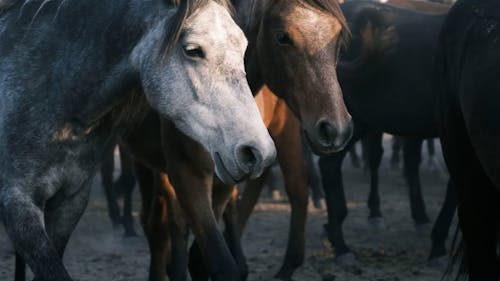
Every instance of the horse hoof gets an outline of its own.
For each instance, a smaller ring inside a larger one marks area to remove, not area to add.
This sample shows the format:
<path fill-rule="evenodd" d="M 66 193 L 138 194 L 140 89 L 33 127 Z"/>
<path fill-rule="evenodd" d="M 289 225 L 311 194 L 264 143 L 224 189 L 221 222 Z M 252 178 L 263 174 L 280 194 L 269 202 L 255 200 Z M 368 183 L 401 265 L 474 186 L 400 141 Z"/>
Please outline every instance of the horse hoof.
<path fill-rule="evenodd" d="M 415 224 L 415 228 L 416 234 L 420 237 L 427 237 L 429 234 L 430 236 L 431 229 L 432 227 L 430 223 L 424 223 L 422 224 Z"/>
<path fill-rule="evenodd" d="M 447 267 L 449 263 L 449 259 L 448 256 L 442 256 L 438 257 L 435 257 L 428 260 L 427 265 L 428 267 L 441 270 L 443 271 L 446 270 Z"/>
<path fill-rule="evenodd" d="M 348 252 L 348 253 L 343 254 L 335 258 L 335 263 L 342 267 L 349 267 L 356 266 L 358 262 L 355 256 L 352 252 Z"/>
<path fill-rule="evenodd" d="M 381 217 L 371 217 L 373 218 L 368 218 L 368 221 L 369 225 L 373 231 L 380 231 L 385 230 L 386 226 L 385 224 L 385 220 Z"/>

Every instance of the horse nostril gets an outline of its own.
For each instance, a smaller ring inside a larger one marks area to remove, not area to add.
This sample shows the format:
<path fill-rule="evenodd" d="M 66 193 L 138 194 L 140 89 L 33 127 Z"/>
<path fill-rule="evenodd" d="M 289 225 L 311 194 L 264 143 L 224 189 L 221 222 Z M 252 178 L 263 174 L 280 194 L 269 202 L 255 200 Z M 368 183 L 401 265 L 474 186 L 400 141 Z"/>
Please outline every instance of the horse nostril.
<path fill-rule="evenodd" d="M 337 136 L 337 131 L 336 129 L 330 122 L 326 121 L 321 121 L 317 126 L 319 140 L 326 146 L 330 146 L 333 142 Z"/>
<path fill-rule="evenodd" d="M 255 168 L 255 167 L 258 163 L 259 159 L 257 150 L 251 146 L 245 145 L 241 145 L 237 151 L 237 155 L 239 163 L 241 163 L 241 167 L 245 173 L 252 173 L 252 172 Z"/>

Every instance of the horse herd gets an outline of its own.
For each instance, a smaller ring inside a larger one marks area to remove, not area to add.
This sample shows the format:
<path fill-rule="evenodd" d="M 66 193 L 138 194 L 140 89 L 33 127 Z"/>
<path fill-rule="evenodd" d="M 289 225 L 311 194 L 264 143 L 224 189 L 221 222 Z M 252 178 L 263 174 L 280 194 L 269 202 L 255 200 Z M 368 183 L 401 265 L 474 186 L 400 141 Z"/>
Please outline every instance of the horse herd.
<path fill-rule="evenodd" d="M 130 192 L 137 178 L 142 200 L 141 221 L 150 249 L 149 281 L 187 280 L 189 271 L 192 280 L 245 281 L 249 271 L 239 239 L 260 193 L 269 167 L 277 159 L 283 171 L 285 187 L 291 206 L 291 219 L 285 259 L 275 278 L 288 281 L 304 260 L 309 173 L 304 156 L 303 142 L 321 156 L 319 162 L 328 213 L 327 232 L 338 262 L 349 264 L 355 260 L 341 230 L 347 211 L 341 168 L 348 149 L 362 137 L 367 147 L 371 184 L 369 197 L 370 221 L 375 225 L 382 223 L 378 185 L 382 132 L 403 136 L 404 172 L 409 188 L 412 217 L 417 228 L 430 222 L 421 193 L 418 171 L 422 140 L 439 136 L 450 175 L 446 198 L 432 233 L 431 260 L 448 255 L 444 244 L 457 205 L 461 235 L 453 260 L 460 262 L 460 273 L 472 280 L 499 280 L 500 194 L 500 124 L 496 121 L 500 112 L 500 98 L 496 95 L 500 88 L 500 2 L 493 0 L 460 0 L 452 6 L 414 0 L 388 0 L 384 4 L 366 0 L 354 0 L 341 4 L 334 0 L 112 0 L 0 0 L 0 212 L 5 229 L 16 250 L 16 281 L 25 280 L 26 263 L 39 281 L 73 281 L 61 260 L 69 239 L 88 202 L 93 175 L 101 168 L 113 222 L 121 220 L 113 194 L 111 173 L 114 147 L 119 143 L 125 176 L 120 183 L 127 186 L 124 223 L 127 235 L 135 235 L 130 214 Z M 249 178 L 248 185 L 240 196 L 235 184 Z M 188 233 L 193 232 L 195 241 L 189 247 Z"/>

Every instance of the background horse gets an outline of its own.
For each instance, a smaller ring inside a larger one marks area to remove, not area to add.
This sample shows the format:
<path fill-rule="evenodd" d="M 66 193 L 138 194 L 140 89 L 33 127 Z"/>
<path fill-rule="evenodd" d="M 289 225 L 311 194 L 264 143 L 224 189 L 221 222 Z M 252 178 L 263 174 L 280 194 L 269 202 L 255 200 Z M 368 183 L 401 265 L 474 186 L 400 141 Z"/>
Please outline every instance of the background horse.
<path fill-rule="evenodd" d="M 498 138 L 500 130 L 498 119 L 500 104 L 499 94 L 500 84 L 498 77 L 500 73 L 500 2 L 491 0 L 459 0 L 450 11 L 441 31 L 436 67 L 436 81 L 439 101 L 437 106 L 438 110 L 439 130 L 444 154 L 457 195 L 458 203 L 459 224 L 463 234 L 465 253 L 465 264 L 470 280 L 494 281 L 500 279 L 500 259 L 498 251 L 500 228 L 500 179 L 499 175 L 500 143 Z"/>
<path fill-rule="evenodd" d="M 120 173 L 116 181 L 114 180 L 115 160 L 115 151 L 118 151 L 118 145 L 117 148 L 109 154 L 105 156 L 101 168 L 101 181 L 104 190 L 108 208 L 108 214 L 115 229 L 122 225 L 124 229 L 124 236 L 127 237 L 137 236 L 134 226 L 134 221 L 132 213 L 132 200 L 133 190 L 136 184 L 133 161 L 128 153 L 124 150 L 119 150 L 120 168 Z M 118 200 L 119 197 L 123 197 L 123 210 L 121 210 Z"/>
<path fill-rule="evenodd" d="M 403 174 L 410 188 L 409 196 L 412 210 L 412 214 L 422 214 L 413 217 L 416 223 L 416 229 L 418 233 L 426 233 L 429 221 L 425 205 L 422 195 L 419 171 L 421 160 L 422 143 L 424 139 L 413 135 L 410 137 L 394 137 L 401 140 L 404 159 Z M 371 180 L 368 206 L 370 210 L 370 221 L 373 226 L 377 228 L 383 227 L 383 220 L 381 220 L 380 201 L 378 189 L 378 171 L 383 152 L 382 145 L 382 133 L 370 133 L 363 140 L 363 147 L 366 148 L 366 158 L 374 158 L 368 162 L 371 172 Z M 429 265 L 438 266 L 443 265 L 443 257 L 446 257 L 446 252 L 445 242 L 448 235 L 452 220 L 455 212 L 456 202 L 455 194 L 451 188 L 447 187 L 446 195 L 441 209 L 432 229 L 432 245 L 429 257 Z M 405 0 L 390 0 L 385 3 L 399 7 L 408 8 L 420 12 L 437 14 L 441 14 L 451 7 L 447 5 L 423 1 Z M 430 158 L 433 150 L 431 145 L 432 139 L 427 139 L 428 149 Z M 399 155 L 393 151 L 393 156 Z"/>
<path fill-rule="evenodd" d="M 420 13 L 370 1 L 353 1 L 342 4 L 342 8 L 349 23 L 353 36 L 349 47 L 338 66 L 338 73 L 346 102 L 355 122 L 355 133 L 351 143 L 371 131 L 369 137 L 379 140 L 371 142 L 370 153 L 371 189 L 368 201 L 370 212 L 370 219 L 378 220 L 381 216 L 378 194 L 378 178 L 377 171 L 381 160 L 382 152 L 380 141 L 382 131 L 398 135 L 425 137 L 432 137 L 437 135 L 433 109 L 434 99 L 431 89 L 431 72 L 433 65 L 433 56 L 440 26 L 445 15 L 433 15 Z M 341 172 L 341 164 L 346 152 L 341 152 L 330 156 L 321 157 L 320 164 L 328 212 L 328 223 L 326 227 L 329 239 L 335 249 L 337 261 L 350 264 L 354 258 L 344 240 L 342 229 L 342 224 L 347 214 L 347 210 Z M 405 163 L 405 175 L 409 178 L 412 210 L 412 216 L 416 224 L 428 223 L 429 219 L 426 213 L 419 187 L 418 176 L 418 166 L 411 166 L 419 161 L 409 162 L 406 156 Z M 421 140 L 416 140 L 405 146 L 405 155 L 409 157 L 411 152 L 417 153 L 414 159 L 420 154 Z"/>
<path fill-rule="evenodd" d="M 261 120 L 244 76 L 243 58 L 246 42 L 244 35 L 232 20 L 223 2 L 203 1 L 183 1 L 177 9 L 170 1 L 68 1 L 34 1 L 0 2 L 0 55 L 0 88 L 2 92 L 0 104 L 0 149 L 2 156 L 0 163 L 0 211 L 6 230 L 18 253 L 29 265 L 38 280 L 71 280 L 62 262 L 62 256 L 67 242 L 87 203 L 92 176 L 102 160 L 101 156 L 111 152 L 117 134 L 124 128 L 132 126 L 144 113 L 152 109 L 164 118 L 170 118 L 181 131 L 200 142 L 213 155 L 219 159 L 216 166 L 219 176 L 226 180 L 260 174 L 266 165 L 274 160 L 275 153 L 274 146 Z M 141 89 L 140 95 L 130 90 Z"/>

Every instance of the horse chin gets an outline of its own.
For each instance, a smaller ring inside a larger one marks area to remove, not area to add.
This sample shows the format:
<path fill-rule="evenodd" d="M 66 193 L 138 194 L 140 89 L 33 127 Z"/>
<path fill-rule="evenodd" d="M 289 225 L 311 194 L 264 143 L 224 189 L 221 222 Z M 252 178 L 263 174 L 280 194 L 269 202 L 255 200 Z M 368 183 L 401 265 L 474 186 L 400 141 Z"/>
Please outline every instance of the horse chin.
<path fill-rule="evenodd" d="M 342 144 L 339 146 L 337 146 L 332 143 L 332 144 L 327 146 L 320 144 L 312 139 L 310 137 L 306 130 L 304 133 L 305 137 L 313 152 L 315 154 L 319 156 L 325 156 L 342 151 L 346 147 L 349 142 L 347 141 Z"/>
<path fill-rule="evenodd" d="M 233 185 L 238 183 L 242 181 L 246 178 L 245 176 L 237 175 L 232 174 L 226 166 L 219 153 L 217 152 L 216 152 L 213 157 L 215 165 L 215 172 L 218 178 L 224 183 L 228 185 Z"/>

